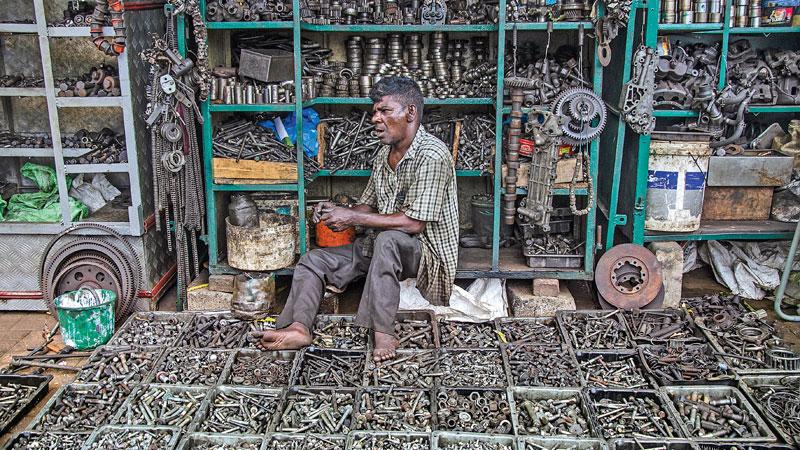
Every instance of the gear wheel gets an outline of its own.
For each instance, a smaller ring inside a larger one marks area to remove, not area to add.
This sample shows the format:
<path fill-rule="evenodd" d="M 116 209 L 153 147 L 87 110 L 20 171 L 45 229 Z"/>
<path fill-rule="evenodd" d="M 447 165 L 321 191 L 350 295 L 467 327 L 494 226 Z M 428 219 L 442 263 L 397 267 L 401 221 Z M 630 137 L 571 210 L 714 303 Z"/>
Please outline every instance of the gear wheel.
<path fill-rule="evenodd" d="M 523 89 L 535 87 L 535 83 L 532 79 L 523 77 L 509 77 L 504 80 L 505 85 L 510 88 L 523 88 Z"/>
<path fill-rule="evenodd" d="M 606 123 L 607 117 L 607 111 L 604 101 L 591 90 L 584 88 L 572 88 L 564 91 L 554 100 L 552 112 L 567 119 L 561 127 L 564 141 L 569 144 L 576 145 L 587 143 L 599 137 Z"/>

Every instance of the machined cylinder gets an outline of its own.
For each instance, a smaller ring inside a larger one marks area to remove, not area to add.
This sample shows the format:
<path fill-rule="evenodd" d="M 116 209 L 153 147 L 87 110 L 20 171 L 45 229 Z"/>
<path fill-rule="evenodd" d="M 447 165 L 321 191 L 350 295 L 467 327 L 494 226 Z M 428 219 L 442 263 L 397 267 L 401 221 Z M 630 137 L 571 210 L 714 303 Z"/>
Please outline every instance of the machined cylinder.
<path fill-rule="evenodd" d="M 680 0 L 679 7 L 680 5 L 679 19 L 680 23 L 685 24 L 689 24 L 693 23 L 694 17 L 693 4 L 693 0 Z"/>
<path fill-rule="evenodd" d="M 760 0 L 751 0 L 749 7 L 749 27 L 761 27 L 761 18 L 762 10 Z"/>
<path fill-rule="evenodd" d="M 674 24 L 676 21 L 676 16 L 677 12 L 676 7 L 677 5 L 676 0 L 661 0 L 661 23 L 670 24 Z"/>
<path fill-rule="evenodd" d="M 235 104 L 243 104 L 244 102 L 244 92 L 243 88 L 241 84 L 237 82 L 234 86 L 234 100 Z"/>
<path fill-rule="evenodd" d="M 708 0 L 708 5 L 709 23 L 722 23 L 722 0 Z"/>
<path fill-rule="evenodd" d="M 694 0 L 694 23 L 708 23 L 708 5 L 707 0 Z"/>
<path fill-rule="evenodd" d="M 255 93 L 254 86 L 248 84 L 244 89 L 244 103 L 247 104 L 254 104 L 255 102 Z"/>

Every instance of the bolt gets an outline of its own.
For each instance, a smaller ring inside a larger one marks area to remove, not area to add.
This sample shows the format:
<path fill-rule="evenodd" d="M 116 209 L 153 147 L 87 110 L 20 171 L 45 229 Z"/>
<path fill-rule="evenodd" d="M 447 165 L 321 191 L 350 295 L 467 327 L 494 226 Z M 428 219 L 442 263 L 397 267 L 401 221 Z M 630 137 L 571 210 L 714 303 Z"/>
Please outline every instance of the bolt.
<path fill-rule="evenodd" d="M 319 316 L 314 327 L 312 344 L 317 347 L 324 348 L 330 348 L 350 350 L 362 350 L 366 349 L 367 337 L 367 330 L 361 327 L 354 325 L 352 318 L 338 318 L 323 316 Z"/>
<path fill-rule="evenodd" d="M 413 352 L 400 350 L 396 359 L 379 363 L 369 362 L 367 366 L 367 380 L 371 386 L 380 387 L 412 387 L 428 389 L 432 388 L 436 378 L 444 376 L 445 373 L 437 369 L 437 356 L 435 350 Z"/>
<path fill-rule="evenodd" d="M 576 393 L 563 399 L 557 398 L 544 398 L 540 399 L 524 397 L 515 392 L 514 398 L 518 407 L 519 433 L 526 434 L 548 436 L 566 435 L 577 436 L 589 436 L 589 425 L 581 407 L 581 401 Z"/>
<path fill-rule="evenodd" d="M 616 315 L 616 310 L 610 313 L 600 312 L 568 312 L 561 316 L 562 324 L 570 339 L 573 349 L 619 349 L 630 348 L 631 343 L 623 324 Z"/>
<path fill-rule="evenodd" d="M 198 385 L 213 386 L 218 382 L 231 352 L 185 348 L 168 349 L 164 356 L 154 370 L 153 383 L 188 385 Z"/>
<path fill-rule="evenodd" d="M 85 384 L 72 384 L 65 387 L 65 388 L 44 414 L 41 420 L 35 425 L 33 429 L 52 431 L 68 431 L 72 432 L 91 431 L 100 426 L 107 424 L 113 414 L 115 414 L 132 390 L 132 386 L 122 383 L 113 385 L 104 383 L 99 385 Z"/>
<path fill-rule="evenodd" d="M 171 426 L 180 428 L 184 430 L 188 428 L 206 395 L 206 391 L 199 388 L 182 388 L 152 385 L 143 385 L 137 392 L 132 400 L 126 404 L 126 408 L 118 419 L 122 424 L 131 425 Z"/>
<path fill-rule="evenodd" d="M 70 433 L 34 432 L 26 431 L 21 433 L 8 444 L 8 450 L 48 449 L 69 450 L 80 450 L 90 434 Z"/>
<path fill-rule="evenodd" d="M 212 394 L 211 404 L 208 412 L 201 424 L 202 431 L 220 433 L 262 434 L 267 432 L 272 422 L 273 416 L 277 411 L 281 395 L 281 391 L 263 391 L 252 389 L 218 388 Z"/>
<path fill-rule="evenodd" d="M 605 439 L 628 437 L 676 437 L 672 426 L 667 418 L 667 412 L 656 395 L 651 393 L 639 393 L 632 395 L 617 394 L 613 391 L 593 390 L 589 395 L 591 402 L 591 408 L 594 412 L 599 427 Z"/>
<path fill-rule="evenodd" d="M 345 434 L 350 431 L 351 416 L 353 412 L 354 396 L 353 392 L 318 389 L 301 389 L 297 388 L 291 390 L 287 396 L 286 403 L 278 428 L 278 432 L 297 433 Z"/>
<path fill-rule="evenodd" d="M 288 386 L 290 375 L 294 360 L 295 352 L 257 352 L 239 351 L 235 356 L 227 382 L 235 385 L 271 387 L 276 386 Z"/>
<path fill-rule="evenodd" d="M 587 385 L 596 387 L 615 388 L 646 388 L 648 384 L 638 364 L 636 355 L 632 354 L 627 355 L 621 354 L 608 355 L 578 354 L 578 361 Z"/>
<path fill-rule="evenodd" d="M 247 326 L 246 322 L 224 315 L 210 315 L 200 314 L 195 316 L 193 320 L 184 333 L 179 345 L 200 348 L 225 348 L 229 349 L 236 348 Z"/>
<path fill-rule="evenodd" d="M 514 385 L 521 386 L 577 387 L 581 385 L 578 375 L 577 364 L 568 349 L 556 346 L 546 346 L 539 344 L 510 344 L 504 347 L 509 364 L 511 375 Z"/>
<path fill-rule="evenodd" d="M 135 430 L 116 428 L 105 428 L 98 435 L 86 448 L 90 450 L 95 450 L 115 448 L 135 448 L 144 449 L 167 448 L 171 441 L 177 431 L 173 430 L 159 430 L 153 431 L 145 429 L 135 429 Z"/>
<path fill-rule="evenodd" d="M 298 384 L 305 386 L 323 386 L 360 387 L 363 383 L 363 377 L 366 358 L 366 354 L 362 352 L 353 352 L 330 350 L 321 350 L 313 348 L 307 348 L 301 352 L 300 372 Z"/>
<path fill-rule="evenodd" d="M 495 387 L 505 386 L 507 382 L 505 375 L 501 369 L 503 365 L 501 354 L 497 351 L 459 350 L 447 350 L 441 352 L 439 362 L 440 371 L 448 375 L 441 379 L 442 386 L 462 386 Z"/>
<path fill-rule="evenodd" d="M 368 389 L 362 392 L 358 411 L 354 416 L 353 428 L 372 431 L 415 431 L 430 432 L 432 428 L 432 417 L 429 391 L 397 389 L 391 388 L 387 390 L 379 389 Z"/>
<path fill-rule="evenodd" d="M 493 324 L 488 323 L 474 323 L 460 322 L 440 321 L 439 325 L 442 347 L 451 348 L 497 348 L 497 338 Z"/>

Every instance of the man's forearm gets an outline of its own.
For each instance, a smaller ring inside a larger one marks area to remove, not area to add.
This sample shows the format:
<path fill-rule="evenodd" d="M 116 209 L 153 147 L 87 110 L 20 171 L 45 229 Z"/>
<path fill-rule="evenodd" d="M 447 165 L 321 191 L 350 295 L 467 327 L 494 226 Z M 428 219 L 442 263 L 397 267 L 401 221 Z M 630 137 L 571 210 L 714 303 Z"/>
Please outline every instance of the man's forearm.
<path fill-rule="evenodd" d="M 377 214 L 374 209 L 367 205 L 360 204 L 350 208 L 355 212 L 353 220 L 354 224 L 370 228 L 374 228 L 386 230 L 395 230 L 404 232 L 410 234 L 418 234 L 424 230 L 425 223 L 408 217 L 404 213 L 400 212 L 389 214 Z"/>

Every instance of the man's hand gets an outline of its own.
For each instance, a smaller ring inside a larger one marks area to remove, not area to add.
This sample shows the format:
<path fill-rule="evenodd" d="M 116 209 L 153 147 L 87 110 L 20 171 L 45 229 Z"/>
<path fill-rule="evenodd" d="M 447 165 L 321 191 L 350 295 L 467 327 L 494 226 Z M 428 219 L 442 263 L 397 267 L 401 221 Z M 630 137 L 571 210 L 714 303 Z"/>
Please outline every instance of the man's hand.
<path fill-rule="evenodd" d="M 349 208 L 336 206 L 332 206 L 332 207 L 320 210 L 322 214 L 320 220 L 324 222 L 331 230 L 339 232 L 346 229 L 354 225 L 353 219 L 357 213 Z"/>
<path fill-rule="evenodd" d="M 322 214 L 326 211 L 330 210 L 336 206 L 333 202 L 325 201 L 324 202 L 320 202 L 316 204 L 313 210 L 312 220 L 315 224 L 320 222 Z"/>

